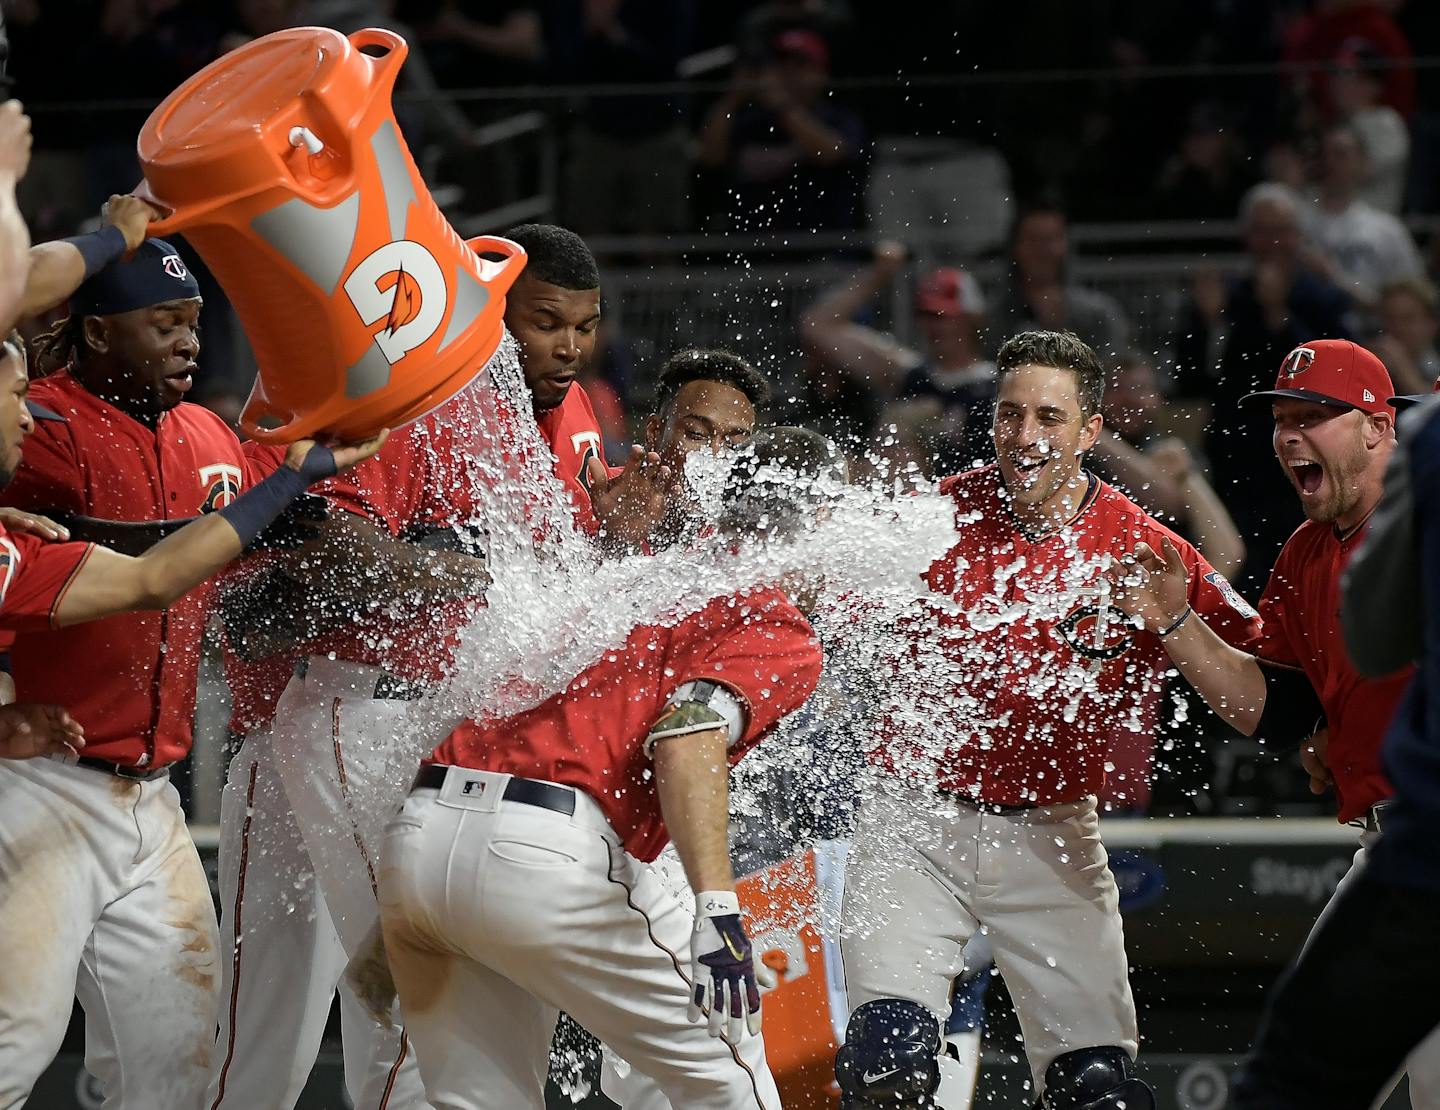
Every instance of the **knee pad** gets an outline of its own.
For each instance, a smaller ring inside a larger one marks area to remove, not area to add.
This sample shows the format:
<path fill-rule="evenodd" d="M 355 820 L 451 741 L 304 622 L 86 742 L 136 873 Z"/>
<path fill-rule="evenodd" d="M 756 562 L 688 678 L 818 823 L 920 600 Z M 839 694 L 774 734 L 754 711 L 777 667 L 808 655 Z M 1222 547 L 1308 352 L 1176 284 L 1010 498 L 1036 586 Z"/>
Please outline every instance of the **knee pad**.
<path fill-rule="evenodd" d="M 860 1006 L 850 1015 L 845 1042 L 836 1056 L 836 1078 L 842 1092 L 842 1110 L 903 1110 L 935 1106 L 933 1096 L 939 1085 L 940 1023 L 926 1007 L 912 1001 L 899 999 L 877 999 Z"/>
<path fill-rule="evenodd" d="M 1075 1050 L 1056 1058 L 1045 1071 L 1045 1094 L 1039 1104 L 1041 1110 L 1155 1110 L 1156 1105 L 1152 1089 L 1136 1076 L 1134 1063 L 1124 1049 L 1112 1045 Z"/>

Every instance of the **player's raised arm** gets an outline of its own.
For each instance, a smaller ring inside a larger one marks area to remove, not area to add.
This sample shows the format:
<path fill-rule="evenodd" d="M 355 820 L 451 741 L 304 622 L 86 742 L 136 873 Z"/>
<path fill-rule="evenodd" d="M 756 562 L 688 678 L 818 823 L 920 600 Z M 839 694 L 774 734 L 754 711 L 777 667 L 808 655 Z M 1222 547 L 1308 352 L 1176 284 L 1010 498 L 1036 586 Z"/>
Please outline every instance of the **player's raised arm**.
<path fill-rule="evenodd" d="M 384 432 L 360 444 L 328 448 L 306 439 L 291 446 L 284 467 L 228 505 L 193 522 L 136 558 L 100 548 L 93 549 L 56 605 L 53 621 L 58 627 L 79 623 L 122 612 L 165 608 L 234 559 L 311 484 L 374 454 L 388 434 Z"/>
<path fill-rule="evenodd" d="M 1159 553 L 1143 542 L 1135 550 L 1135 563 L 1117 574 L 1116 603 L 1124 612 L 1143 621 L 1145 628 L 1159 637 L 1175 666 L 1218 715 L 1247 737 L 1255 734 L 1265 713 L 1267 700 L 1267 675 L 1255 657 L 1226 643 L 1195 611 L 1192 605 L 1190 574 L 1177 548 L 1166 538 Z"/>
<path fill-rule="evenodd" d="M 24 319 L 45 312 L 71 297 L 86 280 L 143 243 L 148 225 L 158 213 L 138 197 L 114 195 L 106 202 L 101 214 L 101 227 L 92 233 L 36 244 L 29 249 L 29 269 L 17 318 Z"/>

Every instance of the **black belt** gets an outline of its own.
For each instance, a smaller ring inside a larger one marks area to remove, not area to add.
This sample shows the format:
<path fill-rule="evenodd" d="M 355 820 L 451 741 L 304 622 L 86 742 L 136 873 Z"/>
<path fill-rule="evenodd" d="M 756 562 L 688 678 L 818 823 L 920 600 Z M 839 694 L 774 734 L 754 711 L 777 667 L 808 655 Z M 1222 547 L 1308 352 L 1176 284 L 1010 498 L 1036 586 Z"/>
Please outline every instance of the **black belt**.
<path fill-rule="evenodd" d="M 503 794 L 503 800 L 517 802 L 553 811 L 568 816 L 573 816 L 576 806 L 575 791 L 571 788 L 519 777 L 512 777 L 507 784 Z M 440 789 L 452 767 L 440 764 L 429 764 L 421 767 L 412 785 L 412 790 L 426 788 Z M 466 769 L 457 768 L 462 775 Z"/>
<path fill-rule="evenodd" d="M 123 779 L 139 781 L 150 781 L 169 775 L 169 766 L 153 769 L 143 768 L 118 764 L 92 757 L 80 756 L 74 761 L 80 766 L 104 772 Z"/>
<path fill-rule="evenodd" d="M 937 792 L 942 799 L 956 802 L 979 812 L 1000 815 L 1010 815 L 1031 812 L 1040 807 L 1033 804 L 1014 804 L 996 803 L 977 798 L 965 792 L 948 790 L 937 787 Z"/>

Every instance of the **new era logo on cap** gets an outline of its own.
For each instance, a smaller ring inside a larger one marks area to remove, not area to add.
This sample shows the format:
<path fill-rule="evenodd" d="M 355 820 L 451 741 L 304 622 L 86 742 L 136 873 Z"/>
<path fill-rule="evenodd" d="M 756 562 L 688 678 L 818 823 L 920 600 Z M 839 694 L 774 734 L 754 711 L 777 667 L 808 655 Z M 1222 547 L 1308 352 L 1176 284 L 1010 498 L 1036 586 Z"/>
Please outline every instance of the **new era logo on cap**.
<path fill-rule="evenodd" d="M 1339 407 L 1359 409 L 1371 413 L 1394 412 L 1388 400 L 1393 392 L 1390 376 L 1380 359 L 1371 352 L 1348 340 L 1315 340 L 1292 349 L 1282 361 L 1274 388 L 1246 395 L 1241 402 L 1290 398 Z"/>

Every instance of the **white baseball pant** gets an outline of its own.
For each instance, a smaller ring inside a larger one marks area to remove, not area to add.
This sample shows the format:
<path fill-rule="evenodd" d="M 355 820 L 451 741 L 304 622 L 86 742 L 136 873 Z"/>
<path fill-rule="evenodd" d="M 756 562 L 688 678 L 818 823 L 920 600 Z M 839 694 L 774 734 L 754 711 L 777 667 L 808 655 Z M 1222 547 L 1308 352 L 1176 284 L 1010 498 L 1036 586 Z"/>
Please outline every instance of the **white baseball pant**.
<path fill-rule="evenodd" d="M 437 1110 L 543 1109 L 548 1048 L 558 1010 L 565 1010 L 635 1068 L 650 1076 L 671 1105 L 692 1110 L 779 1110 L 778 1094 L 768 1069 L 752 1067 L 736 1048 L 687 1020 L 691 912 L 646 866 L 627 854 L 594 800 L 577 791 L 574 816 L 501 799 L 509 776 L 456 769 L 440 790 L 416 790 L 388 826 L 380 879 L 381 914 L 389 956 L 407 1025 L 416 1041 L 428 1095 Z M 485 788 L 464 793 L 474 780 L 484 780 Z"/>
<path fill-rule="evenodd" d="M 1017 1012 L 1036 1091 L 1042 1093 L 1045 1070 L 1057 1056 L 1084 1047 L 1119 1046 L 1134 1058 L 1138 1050 L 1138 1027 L 1130 986 L 1116 886 L 1100 836 L 1094 799 L 1002 815 L 980 812 L 957 801 L 910 789 L 891 777 L 876 782 L 863 801 L 846 872 L 842 948 L 850 1010 L 877 998 L 903 998 L 925 1005 L 943 1025 L 949 1013 L 952 982 L 963 969 L 965 945 L 983 924 Z"/>
<path fill-rule="evenodd" d="M 86 1067 L 104 1090 L 104 1109 L 195 1110 L 203 1095 L 213 1048 L 217 992 L 217 931 L 209 887 L 175 790 L 167 778 L 138 782 L 50 758 L 0 762 L 0 941 L 4 946 L 4 974 L 0 976 L 0 1109 L 20 1108 L 61 1045 L 77 995 L 86 1013 Z"/>
<path fill-rule="evenodd" d="M 1404 1073 L 1408 1079 L 1410 1104 L 1413 1110 L 1440 1110 L 1440 1027 L 1436 1028 L 1406 1057 Z M 1375 830 L 1365 830 L 1360 833 L 1358 846 L 1351 867 L 1341 879 L 1330 901 L 1321 912 L 1311 932 L 1312 937 L 1326 916 L 1334 900 L 1368 865 L 1369 856 L 1378 842 L 1381 834 Z M 1387 1099 L 1393 1087 L 1393 1083 L 1387 1086 L 1375 1103 L 1377 1110 Z M 1308 936 L 1305 947 L 1310 946 Z"/>
<path fill-rule="evenodd" d="M 271 756 L 271 733 L 264 731 L 248 736 L 232 760 L 221 803 L 220 872 L 222 970 L 219 1033 L 205 1105 L 208 1110 L 288 1110 L 296 1104 L 313 1069 L 338 984 L 346 1087 L 355 1107 L 380 1106 L 364 1101 L 367 1067 L 372 1059 L 397 1065 L 399 1042 L 370 1019 L 342 979 L 348 957 L 332 922 L 281 778 Z"/>

